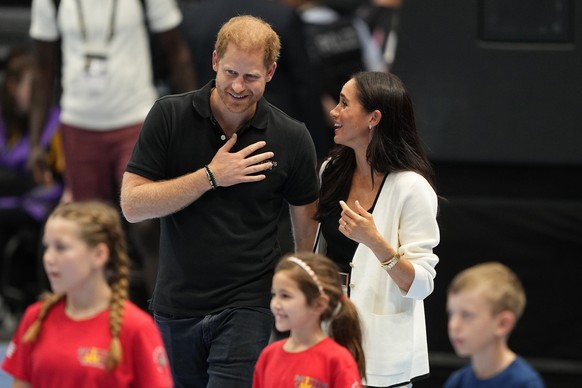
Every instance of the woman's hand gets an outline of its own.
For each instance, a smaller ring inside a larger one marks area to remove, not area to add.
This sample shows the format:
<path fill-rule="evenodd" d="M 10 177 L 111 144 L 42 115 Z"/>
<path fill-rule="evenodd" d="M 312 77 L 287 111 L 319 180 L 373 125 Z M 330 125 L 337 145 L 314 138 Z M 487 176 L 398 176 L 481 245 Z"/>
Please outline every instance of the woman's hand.
<path fill-rule="evenodd" d="M 375 239 L 379 238 L 379 234 L 373 218 L 372 214 L 368 212 L 360 205 L 359 201 L 355 200 L 355 209 L 352 210 L 343 200 L 339 202 L 342 208 L 341 217 L 339 220 L 339 231 L 347 237 L 357 242 L 370 247 Z"/>
<path fill-rule="evenodd" d="M 382 263 L 391 258 L 397 253 L 396 249 L 391 246 L 378 231 L 371 213 L 368 213 L 360 204 L 356 199 L 354 211 L 343 201 L 339 201 L 342 208 L 341 217 L 339 221 L 339 230 L 347 237 L 370 248 L 380 263 Z M 409 290 L 415 277 L 415 270 L 411 263 L 407 260 L 402 259 L 387 273 L 403 292 L 407 293 Z"/>

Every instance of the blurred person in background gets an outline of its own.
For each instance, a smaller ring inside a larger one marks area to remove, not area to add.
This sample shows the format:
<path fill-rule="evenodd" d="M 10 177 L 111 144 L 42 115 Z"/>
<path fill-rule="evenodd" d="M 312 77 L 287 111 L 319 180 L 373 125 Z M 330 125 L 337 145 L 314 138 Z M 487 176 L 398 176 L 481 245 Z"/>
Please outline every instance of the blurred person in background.
<path fill-rule="evenodd" d="M 166 354 L 159 331 L 151 317 L 128 300 L 129 264 L 125 236 L 118 209 L 98 201 L 64 203 L 57 207 L 47 219 L 42 238 L 44 247 L 43 262 L 52 290 L 27 309 L 8 347 L 1 367 L 14 378 L 13 388 L 107 387 L 124 388 L 171 388 L 173 384 Z"/>
<path fill-rule="evenodd" d="M 302 20 L 308 55 L 314 69 L 321 84 L 320 97 L 323 111 L 328 112 L 337 105 L 340 92 L 345 82 L 354 74 L 361 71 L 387 71 L 381 52 L 373 40 L 368 27 L 364 21 L 352 12 L 341 13 L 327 5 L 326 1 L 298 0 L 279 0 L 280 3 L 286 4 L 296 9 Z M 330 140 L 327 151 L 331 150 L 333 143 L 333 121 L 327 116 L 325 130 L 326 138 Z M 328 156 L 327 152 L 324 156 Z"/>
<path fill-rule="evenodd" d="M 36 260 L 39 253 L 40 229 L 48 214 L 58 202 L 61 197 L 63 186 L 61 177 L 64 167 L 61 144 L 58 130 L 59 108 L 53 105 L 48 111 L 48 119 L 42 129 L 39 141 L 47 151 L 47 168 L 43 172 L 43 176 L 35 179 L 26 166 L 30 153 L 30 142 L 29 119 L 31 107 L 31 93 L 34 68 L 32 54 L 27 47 L 11 49 L 6 59 L 0 97 L 0 307 L 3 312 L 1 326 L 8 332 L 13 321 L 10 316 L 11 312 L 18 313 L 36 296 L 37 286 L 29 291 L 28 284 L 38 284 L 33 270 L 38 264 Z"/>
<path fill-rule="evenodd" d="M 521 356 L 515 353 L 507 343 L 526 307 L 526 294 L 522 282 L 513 270 L 500 262 L 484 262 L 467 268 L 455 275 L 447 291 L 448 336 L 457 356 L 471 359 L 469 363 L 451 374 L 445 383 L 443 388 L 488 388 L 501 387 L 524 388 L 545 388 L 546 384 L 536 369 Z"/>
<path fill-rule="evenodd" d="M 389 70 L 392 66 L 395 58 L 398 40 L 398 36 L 400 15 L 400 11 L 403 5 L 403 0 L 373 0 L 368 4 L 363 4 L 356 9 L 355 13 L 366 21 L 375 44 L 382 53 L 383 60 Z"/>
<path fill-rule="evenodd" d="M 56 81 L 60 78 L 61 93 L 60 104 L 62 111 L 60 120 L 66 164 L 65 178 L 73 200 L 99 199 L 114 204 L 118 204 L 122 176 L 145 117 L 158 96 L 154 83 L 148 29 L 161 50 L 158 54 L 165 57 L 170 70 L 172 90 L 189 91 L 197 86 L 190 54 L 180 29 L 182 15 L 174 0 L 138 0 L 97 2 L 90 0 L 32 0 L 30 35 L 33 39 L 37 71 L 34 88 L 30 127 L 31 131 L 31 152 L 28 165 L 41 177 L 46 165 L 46 148 L 40 143 L 40 131 L 47 119 L 48 109 L 53 100 Z M 149 222 L 136 226 L 131 232 L 134 236 L 133 242 L 138 250 L 149 244 L 153 244 L 140 252 L 145 258 L 143 266 L 155 266 L 157 246 L 149 237 L 157 227 L 156 223 Z M 150 293 L 153 282 L 150 275 Z"/>

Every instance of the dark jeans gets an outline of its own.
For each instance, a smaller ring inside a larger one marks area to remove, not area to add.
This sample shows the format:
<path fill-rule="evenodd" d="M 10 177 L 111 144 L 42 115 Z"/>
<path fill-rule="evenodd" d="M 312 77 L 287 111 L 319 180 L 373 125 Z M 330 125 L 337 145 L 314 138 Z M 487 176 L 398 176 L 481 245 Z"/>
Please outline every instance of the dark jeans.
<path fill-rule="evenodd" d="M 155 312 L 154 317 L 160 329 L 167 352 L 176 388 L 238 388 L 251 387 L 254 367 L 260 353 L 268 343 L 274 319 L 270 310 L 266 308 L 230 308 L 215 314 L 198 317 L 177 317 L 161 313 Z"/>

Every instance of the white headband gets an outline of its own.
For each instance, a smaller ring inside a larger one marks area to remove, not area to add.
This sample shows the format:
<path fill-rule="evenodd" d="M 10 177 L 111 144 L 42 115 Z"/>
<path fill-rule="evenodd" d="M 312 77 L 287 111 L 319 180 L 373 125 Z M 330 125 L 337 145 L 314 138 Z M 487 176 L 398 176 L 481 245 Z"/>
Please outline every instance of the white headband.
<path fill-rule="evenodd" d="M 302 260 L 298 258 L 294 257 L 290 257 L 286 259 L 295 263 L 300 266 L 303 270 L 305 270 L 313 280 L 317 286 L 319 290 L 321 295 L 325 295 L 324 290 L 317 276 L 310 266 Z"/>

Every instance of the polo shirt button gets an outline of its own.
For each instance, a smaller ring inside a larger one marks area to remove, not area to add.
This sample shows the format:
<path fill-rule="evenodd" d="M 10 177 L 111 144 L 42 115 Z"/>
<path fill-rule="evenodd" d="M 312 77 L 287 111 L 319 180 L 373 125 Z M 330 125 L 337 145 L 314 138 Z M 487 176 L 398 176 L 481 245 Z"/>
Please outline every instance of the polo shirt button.
<path fill-rule="evenodd" d="M 355 266 L 353 262 L 350 262 L 349 265 L 351 268 L 355 268 L 353 267 Z"/>
<path fill-rule="evenodd" d="M 226 140 L 226 136 L 224 134 L 220 136 L 221 140 L 224 140 L 222 141 Z"/>
<path fill-rule="evenodd" d="M 355 288 L 356 285 L 353 283 L 351 283 L 349 284 L 350 288 Z"/>

